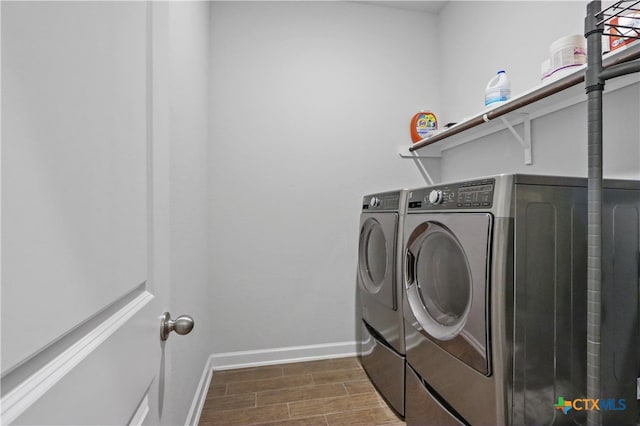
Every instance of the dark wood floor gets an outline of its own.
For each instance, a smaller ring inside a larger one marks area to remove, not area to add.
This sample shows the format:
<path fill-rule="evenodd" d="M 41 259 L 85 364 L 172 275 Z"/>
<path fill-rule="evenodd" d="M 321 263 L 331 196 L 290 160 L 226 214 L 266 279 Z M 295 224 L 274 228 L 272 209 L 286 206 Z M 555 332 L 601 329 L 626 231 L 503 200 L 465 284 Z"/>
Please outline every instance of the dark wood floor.
<path fill-rule="evenodd" d="M 334 359 L 214 372 L 212 380 L 200 420 L 200 425 L 391 425 L 397 426 L 405 424 L 385 403 L 371 384 L 356 357 Z"/>

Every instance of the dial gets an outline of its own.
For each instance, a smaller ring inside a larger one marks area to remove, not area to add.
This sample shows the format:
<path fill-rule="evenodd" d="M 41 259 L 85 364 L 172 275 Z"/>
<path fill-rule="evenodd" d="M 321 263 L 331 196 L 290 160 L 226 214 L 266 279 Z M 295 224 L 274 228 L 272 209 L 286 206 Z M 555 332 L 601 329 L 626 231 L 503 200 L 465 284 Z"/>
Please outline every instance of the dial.
<path fill-rule="evenodd" d="M 372 207 L 376 207 L 380 206 L 380 200 L 379 198 L 374 196 L 375 197 L 371 197 L 370 202 L 370 206 Z"/>
<path fill-rule="evenodd" d="M 443 199 L 443 195 L 441 190 L 433 190 L 429 193 L 428 198 L 429 204 L 436 205 L 441 203 Z"/>

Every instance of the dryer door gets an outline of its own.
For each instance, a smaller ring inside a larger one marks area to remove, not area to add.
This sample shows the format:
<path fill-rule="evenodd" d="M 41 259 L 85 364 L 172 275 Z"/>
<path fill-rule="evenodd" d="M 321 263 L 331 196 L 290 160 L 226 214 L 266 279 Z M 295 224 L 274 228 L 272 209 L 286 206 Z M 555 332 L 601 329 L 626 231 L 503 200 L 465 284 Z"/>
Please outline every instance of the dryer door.
<path fill-rule="evenodd" d="M 463 214 L 444 214 L 410 215 L 405 222 L 410 233 L 407 240 L 405 283 L 406 295 L 412 312 L 423 334 L 447 351 L 482 373 L 489 374 L 489 356 L 487 348 L 488 332 L 487 315 L 488 267 L 489 247 L 492 218 L 490 214 L 467 213 Z"/>
<path fill-rule="evenodd" d="M 359 245 L 358 275 L 361 288 L 372 296 L 377 302 L 394 310 L 398 309 L 393 279 L 395 271 L 394 264 L 398 217 L 398 213 L 379 213 L 377 214 L 363 214 L 361 218 Z"/>

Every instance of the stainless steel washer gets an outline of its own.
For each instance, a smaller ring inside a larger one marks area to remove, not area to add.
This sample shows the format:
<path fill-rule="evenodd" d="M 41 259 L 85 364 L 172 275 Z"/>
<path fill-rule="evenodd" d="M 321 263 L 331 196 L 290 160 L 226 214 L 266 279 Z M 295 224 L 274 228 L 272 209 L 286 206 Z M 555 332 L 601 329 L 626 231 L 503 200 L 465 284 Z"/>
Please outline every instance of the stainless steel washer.
<path fill-rule="evenodd" d="M 556 407 L 558 401 L 584 398 L 586 391 L 586 179 L 521 175 L 500 175 L 470 181 L 445 184 L 409 191 L 404 229 L 404 304 L 407 369 L 406 419 L 408 424 L 584 424 L 586 417 L 585 410 L 560 411 Z M 635 386 L 640 370 L 640 342 L 638 261 L 640 250 L 640 185 L 634 181 L 605 181 L 603 233 L 604 237 L 603 284 L 603 399 L 625 400 L 629 409 L 603 411 L 604 424 L 635 424 L 639 421 Z"/>
<path fill-rule="evenodd" d="M 397 266 L 401 259 L 400 240 L 402 225 L 404 218 L 406 191 L 402 190 L 364 196 L 360 224 L 357 289 L 360 316 L 357 320 L 359 333 L 358 340 L 358 354 L 361 364 L 371 380 L 381 394 L 399 415 L 404 416 L 404 404 L 405 344 L 402 305 L 401 272 Z"/>

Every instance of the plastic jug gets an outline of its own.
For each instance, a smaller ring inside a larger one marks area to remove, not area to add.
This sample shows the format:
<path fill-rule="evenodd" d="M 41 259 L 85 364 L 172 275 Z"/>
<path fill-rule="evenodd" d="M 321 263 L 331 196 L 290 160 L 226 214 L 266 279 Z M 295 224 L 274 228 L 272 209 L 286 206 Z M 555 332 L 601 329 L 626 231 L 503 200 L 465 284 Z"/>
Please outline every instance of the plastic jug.
<path fill-rule="evenodd" d="M 495 76 L 488 83 L 485 90 L 485 106 L 509 100 L 511 96 L 510 82 L 504 70 L 499 70 Z"/>

